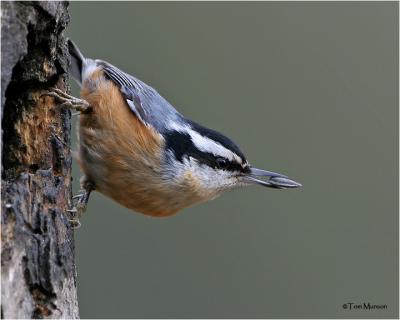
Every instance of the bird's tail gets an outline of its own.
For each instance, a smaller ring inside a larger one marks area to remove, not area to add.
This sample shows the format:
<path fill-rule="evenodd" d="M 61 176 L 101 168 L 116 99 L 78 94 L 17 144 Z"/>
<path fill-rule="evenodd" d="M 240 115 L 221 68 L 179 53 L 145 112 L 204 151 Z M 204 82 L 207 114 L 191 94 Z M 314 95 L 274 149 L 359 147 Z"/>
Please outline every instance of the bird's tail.
<path fill-rule="evenodd" d="M 69 72 L 77 82 L 78 82 L 81 86 L 82 82 L 83 73 L 86 67 L 87 63 L 89 59 L 86 59 L 72 40 L 68 39 L 68 46 L 69 52 L 71 56 L 71 63 Z"/>

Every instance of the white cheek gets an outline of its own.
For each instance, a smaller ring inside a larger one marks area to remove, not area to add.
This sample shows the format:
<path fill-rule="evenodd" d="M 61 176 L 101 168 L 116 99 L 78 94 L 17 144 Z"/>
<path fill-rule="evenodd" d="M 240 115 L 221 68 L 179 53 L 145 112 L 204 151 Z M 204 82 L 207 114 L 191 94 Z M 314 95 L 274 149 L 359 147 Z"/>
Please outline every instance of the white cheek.
<path fill-rule="evenodd" d="M 230 172 L 222 170 L 216 170 L 205 165 L 199 165 L 196 160 L 192 159 L 189 164 L 191 172 L 197 177 L 199 182 L 204 190 L 208 190 L 212 192 L 221 192 L 227 189 L 234 187 L 237 182 L 237 179 Z"/>
<path fill-rule="evenodd" d="M 202 184 L 203 188 L 208 188 L 213 189 L 217 188 L 223 184 L 224 179 L 225 178 L 220 175 L 216 173 L 216 171 L 207 166 L 201 166 L 195 165 L 191 167 L 194 169 L 193 172 L 196 176 L 201 184 Z"/>
<path fill-rule="evenodd" d="M 182 183 L 182 177 L 184 177 L 187 172 L 189 172 L 196 177 L 202 192 L 217 195 L 224 190 L 236 187 L 238 183 L 237 179 L 230 172 L 222 170 L 215 170 L 205 165 L 200 165 L 193 157 L 188 159 L 184 159 L 183 163 L 173 160 L 169 165 L 165 167 L 164 176 L 166 183 L 173 183 L 178 185 Z M 171 153 L 172 159 L 175 159 Z"/>

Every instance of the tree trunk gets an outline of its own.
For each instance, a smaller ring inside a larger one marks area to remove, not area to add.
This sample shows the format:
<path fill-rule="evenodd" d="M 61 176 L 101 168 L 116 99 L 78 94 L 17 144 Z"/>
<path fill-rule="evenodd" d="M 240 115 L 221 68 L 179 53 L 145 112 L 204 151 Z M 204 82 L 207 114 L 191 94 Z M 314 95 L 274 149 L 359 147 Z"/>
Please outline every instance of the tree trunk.
<path fill-rule="evenodd" d="M 68 2 L 35 2 L 1 2 L 2 18 L 1 106 L 2 130 L 2 165 L 1 238 L 2 242 L 1 265 L 2 298 L 1 311 L 1 318 L 78 318 L 73 230 L 67 210 L 71 208 L 71 170 L 70 139 L 70 111 L 59 108 L 51 97 L 40 97 L 43 91 L 53 86 L 65 91 L 67 87 L 67 71 L 69 56 L 63 31 L 70 19 L 67 10 Z"/>

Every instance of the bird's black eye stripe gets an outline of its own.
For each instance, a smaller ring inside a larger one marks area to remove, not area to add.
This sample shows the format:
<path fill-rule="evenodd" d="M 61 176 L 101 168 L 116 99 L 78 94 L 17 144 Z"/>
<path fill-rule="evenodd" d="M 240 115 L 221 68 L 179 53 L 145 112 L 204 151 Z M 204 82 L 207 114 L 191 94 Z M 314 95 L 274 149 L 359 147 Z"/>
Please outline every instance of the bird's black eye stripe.
<path fill-rule="evenodd" d="M 228 159 L 221 157 L 217 157 L 216 160 L 217 168 L 224 170 L 231 171 L 244 171 L 244 168 L 239 163 L 231 161 Z"/>
<path fill-rule="evenodd" d="M 189 134 L 183 132 L 173 131 L 167 131 L 164 135 L 166 142 L 165 148 L 172 151 L 175 157 L 178 161 L 183 162 L 185 158 L 192 157 L 199 161 L 200 164 L 204 164 L 216 169 L 216 163 L 214 155 L 210 153 L 204 152 L 198 149 L 193 143 Z"/>
<path fill-rule="evenodd" d="M 216 163 L 219 168 L 222 169 L 226 169 L 228 168 L 230 164 L 228 160 L 222 157 L 217 157 L 216 159 Z"/>
<path fill-rule="evenodd" d="M 230 171 L 243 171 L 243 167 L 239 164 L 223 157 L 217 157 L 211 153 L 205 152 L 200 150 L 196 147 L 191 139 L 190 135 L 186 133 L 177 131 L 169 131 L 163 134 L 166 142 L 165 148 L 172 151 L 175 157 L 178 161 L 183 162 L 185 158 L 191 157 L 195 159 L 202 165 L 206 165 L 212 168 L 216 169 L 220 169 Z"/>

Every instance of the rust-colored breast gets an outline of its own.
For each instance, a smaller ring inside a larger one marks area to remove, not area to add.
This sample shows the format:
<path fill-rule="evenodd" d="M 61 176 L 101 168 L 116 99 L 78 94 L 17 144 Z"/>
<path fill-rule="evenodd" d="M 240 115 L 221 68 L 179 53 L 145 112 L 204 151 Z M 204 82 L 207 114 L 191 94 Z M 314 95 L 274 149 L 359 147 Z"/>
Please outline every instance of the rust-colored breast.
<path fill-rule="evenodd" d="M 93 113 L 80 115 L 79 142 L 79 163 L 82 170 L 85 174 L 95 185 L 97 190 L 126 207 L 150 216 L 169 216 L 201 199 L 196 196 L 186 193 L 184 185 L 176 185 L 162 178 L 161 164 L 162 152 L 164 145 L 164 138 L 152 128 L 143 124 L 130 110 L 118 87 L 110 81 L 105 79 L 102 71 L 98 69 L 90 78 L 85 80 L 81 93 L 82 98 L 89 102 L 93 109 Z"/>

